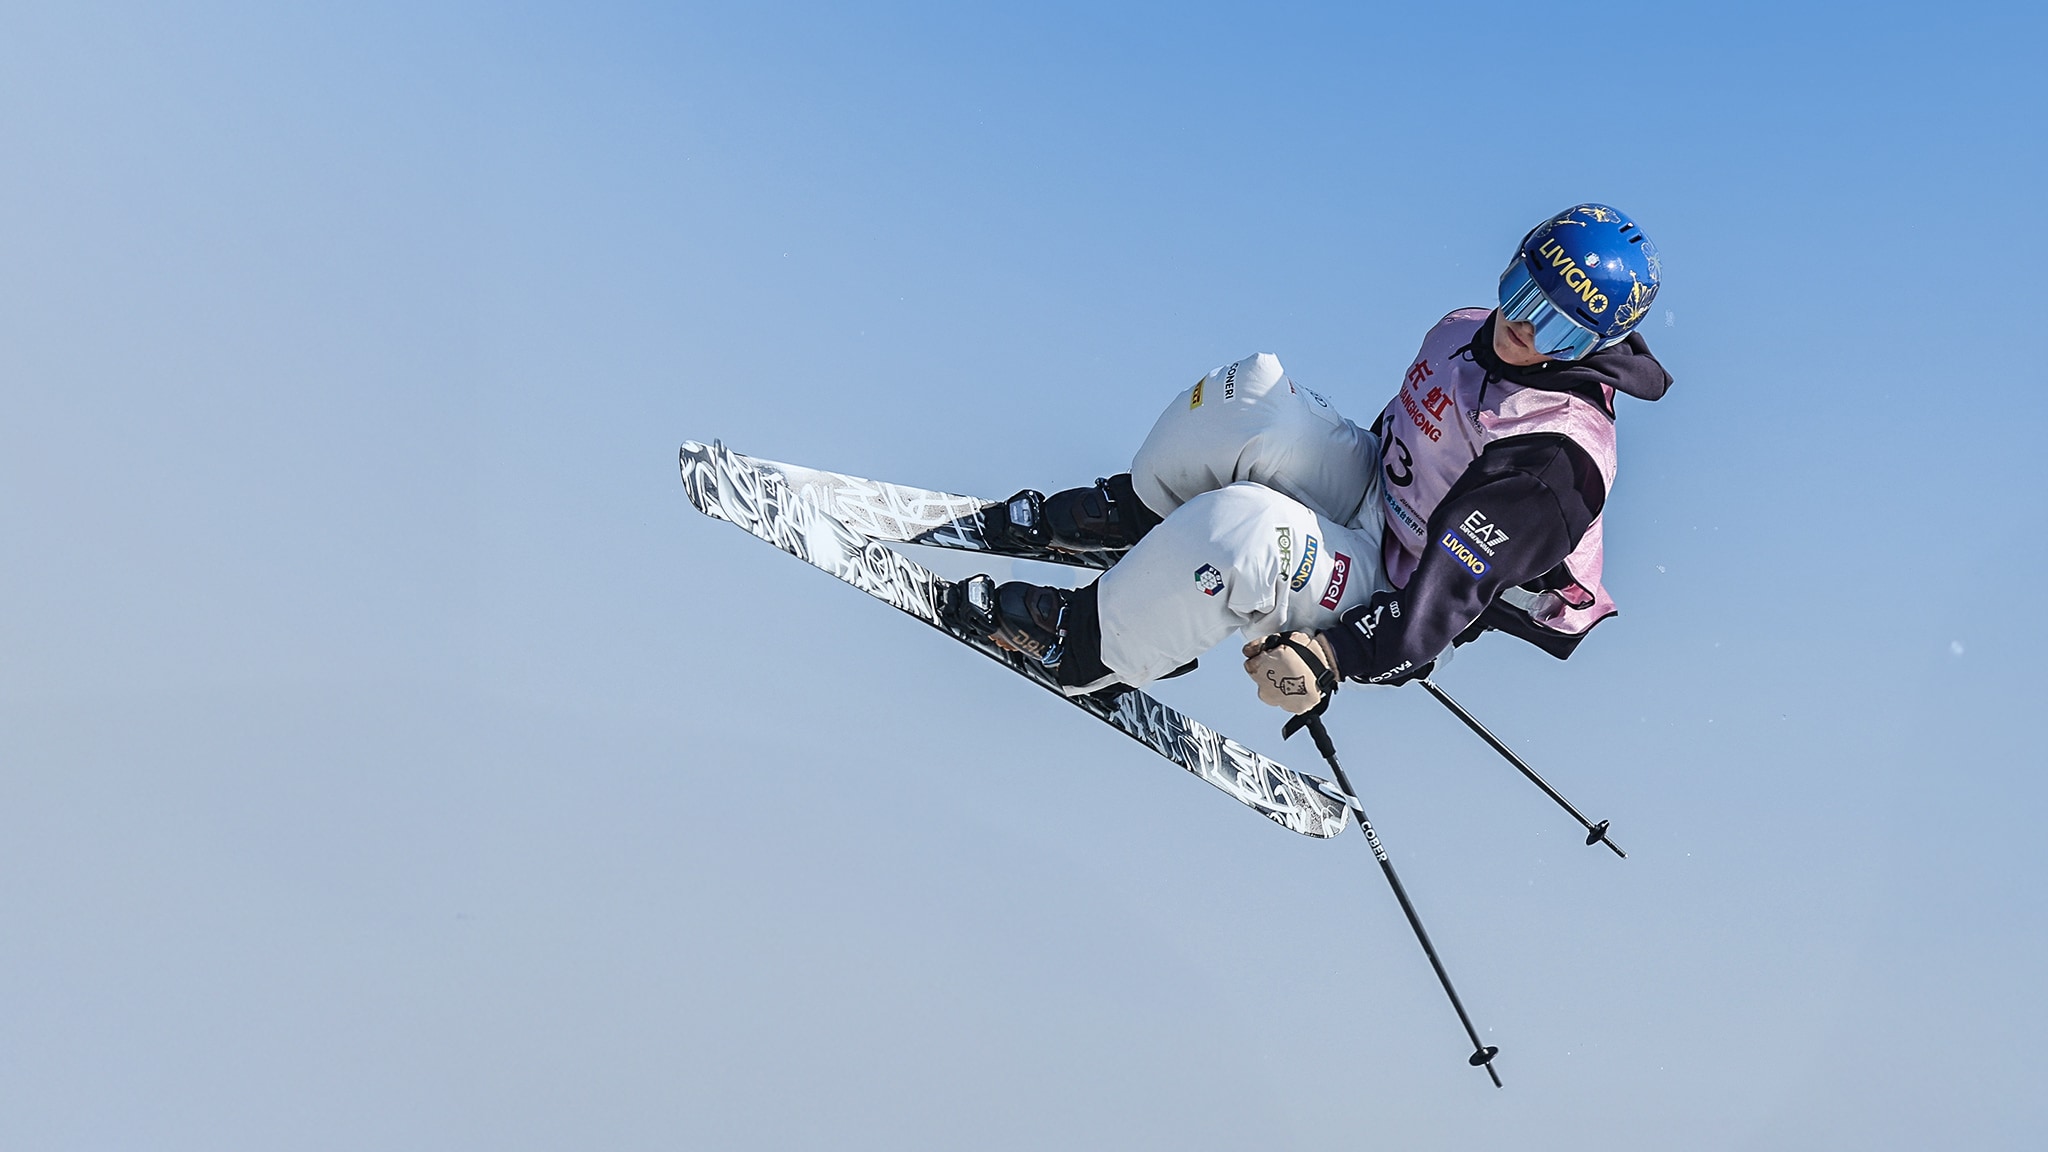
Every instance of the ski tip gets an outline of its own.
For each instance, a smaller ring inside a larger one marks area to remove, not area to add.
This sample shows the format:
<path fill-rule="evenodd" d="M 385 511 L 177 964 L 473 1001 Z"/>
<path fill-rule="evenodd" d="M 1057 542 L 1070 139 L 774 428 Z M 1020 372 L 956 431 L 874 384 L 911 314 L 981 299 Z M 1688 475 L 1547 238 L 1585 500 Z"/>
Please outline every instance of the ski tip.
<path fill-rule="evenodd" d="M 683 480 L 687 483 L 691 473 L 693 463 L 700 465 L 708 464 L 716 455 L 727 452 L 721 440 L 715 439 L 708 444 L 692 440 L 686 440 L 681 444 L 678 454 L 678 466 Z"/>

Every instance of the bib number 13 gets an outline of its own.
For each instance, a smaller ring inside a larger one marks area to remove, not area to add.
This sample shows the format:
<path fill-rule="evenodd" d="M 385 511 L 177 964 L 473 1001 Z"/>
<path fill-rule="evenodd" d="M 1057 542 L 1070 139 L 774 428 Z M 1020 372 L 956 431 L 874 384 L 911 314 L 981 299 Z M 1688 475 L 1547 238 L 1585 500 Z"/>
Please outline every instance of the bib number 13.
<path fill-rule="evenodd" d="M 1414 479 L 1412 468 L 1413 460 L 1409 450 L 1403 441 L 1397 436 L 1389 436 L 1384 457 L 1385 461 L 1384 472 L 1389 481 L 1397 486 L 1405 487 L 1411 485 Z"/>

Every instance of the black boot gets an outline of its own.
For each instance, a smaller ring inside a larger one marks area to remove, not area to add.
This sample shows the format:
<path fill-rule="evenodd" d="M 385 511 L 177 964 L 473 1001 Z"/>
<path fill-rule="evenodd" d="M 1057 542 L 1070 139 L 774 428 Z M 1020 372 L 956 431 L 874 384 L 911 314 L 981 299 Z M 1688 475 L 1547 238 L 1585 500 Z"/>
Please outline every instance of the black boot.
<path fill-rule="evenodd" d="M 1029 488 L 988 510 L 990 536 L 1019 546 L 1051 548 L 1071 552 L 1118 551 L 1130 548 L 1162 520 L 1136 497 L 1130 473 L 1099 479 L 1093 487 L 1070 489 L 1047 496 Z"/>
<path fill-rule="evenodd" d="M 949 621 L 1000 646 L 1028 656 L 1053 672 L 1060 686 L 1091 691 L 1113 682 L 1113 674 L 1100 661 L 1100 629 L 1094 584 L 1071 590 L 1012 581 L 998 585 L 987 575 L 979 575 L 949 586 L 943 610 Z"/>

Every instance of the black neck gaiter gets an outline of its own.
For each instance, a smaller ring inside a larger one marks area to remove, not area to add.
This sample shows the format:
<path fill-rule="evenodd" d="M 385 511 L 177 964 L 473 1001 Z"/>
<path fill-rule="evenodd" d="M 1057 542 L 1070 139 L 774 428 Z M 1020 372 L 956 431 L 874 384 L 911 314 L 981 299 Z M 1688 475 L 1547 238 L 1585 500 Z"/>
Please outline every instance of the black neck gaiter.
<path fill-rule="evenodd" d="M 1475 362 L 1490 376 L 1529 388 L 1574 394 L 1593 402 L 1611 417 L 1615 414 L 1601 385 L 1644 400 L 1658 400 L 1668 389 L 1673 381 L 1649 349 L 1640 333 L 1630 333 L 1622 343 L 1600 350 L 1578 361 L 1547 361 L 1530 367 L 1506 364 L 1493 351 L 1493 335 L 1498 316 L 1497 310 L 1482 323 L 1468 349 Z"/>

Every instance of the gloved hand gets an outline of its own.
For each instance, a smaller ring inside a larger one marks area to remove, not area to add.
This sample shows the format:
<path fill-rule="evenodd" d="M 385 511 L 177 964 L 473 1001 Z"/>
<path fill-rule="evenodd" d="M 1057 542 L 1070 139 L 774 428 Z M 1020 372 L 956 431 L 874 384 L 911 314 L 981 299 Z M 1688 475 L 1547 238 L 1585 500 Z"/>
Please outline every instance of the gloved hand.
<path fill-rule="evenodd" d="M 1319 633 L 1291 632 L 1248 642 L 1243 648 L 1244 668 L 1254 681 L 1261 701 L 1298 715 L 1317 708 L 1336 684 L 1336 657 L 1330 645 Z M 1306 649 L 1320 662 L 1320 667 L 1315 666 L 1287 641 Z"/>

